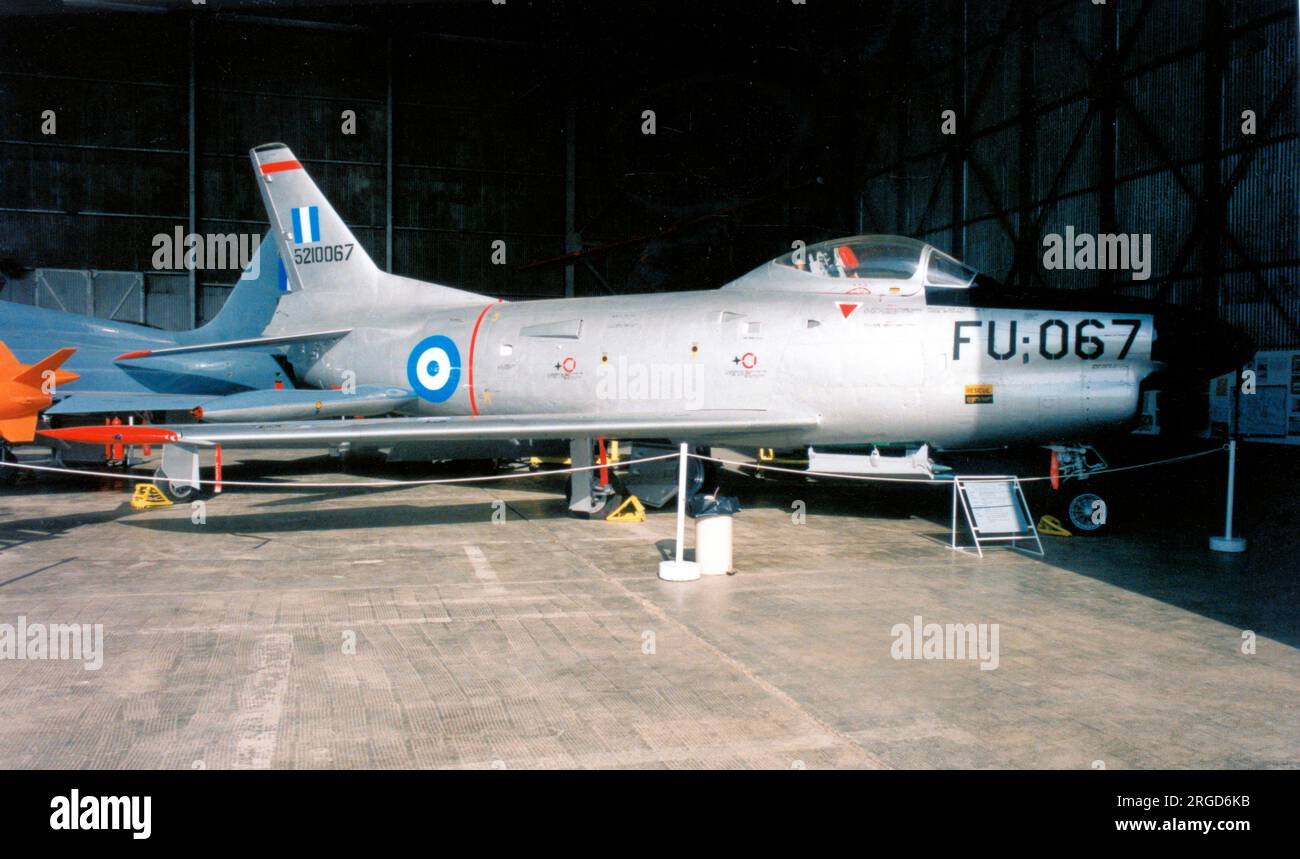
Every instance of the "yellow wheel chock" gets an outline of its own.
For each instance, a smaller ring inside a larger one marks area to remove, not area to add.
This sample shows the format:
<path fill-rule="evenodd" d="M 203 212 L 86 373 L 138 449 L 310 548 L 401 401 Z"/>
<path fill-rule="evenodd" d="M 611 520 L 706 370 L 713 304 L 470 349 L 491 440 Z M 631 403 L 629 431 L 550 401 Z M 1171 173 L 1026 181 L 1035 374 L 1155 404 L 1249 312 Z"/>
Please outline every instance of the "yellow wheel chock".
<path fill-rule="evenodd" d="M 1067 537 L 1073 536 L 1072 532 L 1063 527 L 1062 523 L 1056 517 L 1048 515 L 1042 516 L 1037 524 L 1037 529 L 1040 534 Z"/>
<path fill-rule="evenodd" d="M 644 506 L 635 495 L 631 495 L 606 517 L 606 521 L 642 523 L 646 519 Z"/>
<path fill-rule="evenodd" d="M 158 507 L 172 506 L 173 502 L 167 498 L 158 486 L 152 483 L 141 482 L 135 485 L 134 492 L 130 502 L 131 507 L 137 510 Z"/>

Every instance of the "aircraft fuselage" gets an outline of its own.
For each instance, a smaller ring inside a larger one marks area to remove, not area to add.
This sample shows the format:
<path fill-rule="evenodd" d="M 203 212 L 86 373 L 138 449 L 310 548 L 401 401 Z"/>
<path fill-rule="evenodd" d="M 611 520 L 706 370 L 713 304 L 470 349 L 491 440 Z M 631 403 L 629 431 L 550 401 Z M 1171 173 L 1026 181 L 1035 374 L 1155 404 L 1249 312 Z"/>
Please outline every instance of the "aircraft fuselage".
<path fill-rule="evenodd" d="M 328 387 L 352 382 L 409 387 L 419 392 L 419 415 L 479 415 L 571 413 L 626 414 L 742 409 L 819 414 L 815 430 L 765 439 L 769 447 L 927 441 L 941 448 L 1082 437 L 1135 416 L 1141 381 L 1159 367 L 1152 359 L 1153 315 L 1129 312 L 929 306 L 923 297 L 790 293 L 724 289 L 717 291 L 482 304 L 437 311 L 416 328 L 361 327 L 326 351 L 294 357 L 309 364 L 304 378 L 314 386 Z"/>

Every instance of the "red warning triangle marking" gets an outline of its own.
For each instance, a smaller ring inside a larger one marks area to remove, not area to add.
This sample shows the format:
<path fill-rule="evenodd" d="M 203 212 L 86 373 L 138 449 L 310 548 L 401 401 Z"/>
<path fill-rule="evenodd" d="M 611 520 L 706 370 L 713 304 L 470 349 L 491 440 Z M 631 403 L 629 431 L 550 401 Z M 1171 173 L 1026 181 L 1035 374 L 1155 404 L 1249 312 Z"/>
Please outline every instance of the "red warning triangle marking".
<path fill-rule="evenodd" d="M 836 304 L 842 314 L 843 318 L 847 319 L 861 304 L 857 302 L 840 302 Z"/>

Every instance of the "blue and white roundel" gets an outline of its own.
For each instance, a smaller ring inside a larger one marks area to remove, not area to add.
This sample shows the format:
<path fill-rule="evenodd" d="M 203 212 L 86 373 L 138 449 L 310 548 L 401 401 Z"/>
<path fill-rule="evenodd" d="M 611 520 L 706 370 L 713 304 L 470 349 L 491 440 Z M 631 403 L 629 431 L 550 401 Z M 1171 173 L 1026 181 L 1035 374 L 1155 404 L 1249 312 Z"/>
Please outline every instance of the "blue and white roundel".
<path fill-rule="evenodd" d="M 461 362 L 459 352 L 453 341 L 444 335 L 432 335 L 420 341 L 411 352 L 407 364 L 407 376 L 412 389 L 423 399 L 436 403 L 444 402 L 451 398 L 458 388 L 461 372 Z"/>

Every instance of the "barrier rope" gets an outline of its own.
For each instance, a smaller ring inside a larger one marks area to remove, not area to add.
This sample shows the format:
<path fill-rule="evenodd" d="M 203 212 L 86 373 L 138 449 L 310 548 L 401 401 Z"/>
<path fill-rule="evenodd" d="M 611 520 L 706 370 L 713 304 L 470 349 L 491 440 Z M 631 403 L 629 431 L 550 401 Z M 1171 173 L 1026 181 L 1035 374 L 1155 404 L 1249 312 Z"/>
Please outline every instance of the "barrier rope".
<path fill-rule="evenodd" d="M 539 472 L 522 471 L 510 473 L 459 478 L 401 480 L 315 481 L 245 481 L 222 479 L 220 483 L 222 487 L 233 486 L 263 488 L 370 488 L 487 482 L 538 476 Z M 53 467 L 13 462 L 0 462 L 0 466 L 59 474 L 107 478 L 116 480 L 133 479 L 151 482 L 156 480 L 165 481 L 164 477 L 136 472 L 107 472 Z M 543 473 L 549 475 L 574 473 L 679 458 L 678 452 L 655 456 L 581 467 L 570 467 L 559 469 L 546 469 Z M 201 478 L 197 482 L 202 485 L 214 485 L 219 481 Z"/>
<path fill-rule="evenodd" d="M 926 478 L 888 477 L 793 469 L 756 463 L 736 461 L 690 453 L 690 457 L 722 464 L 736 466 L 748 469 L 759 469 L 792 474 L 807 477 L 831 477 L 839 479 L 882 482 L 903 483 L 917 485 L 951 486 L 951 480 L 942 478 Z M 1226 445 L 1193 453 L 1165 459 L 1125 466 L 1105 468 L 1087 472 L 1088 477 L 1166 465 L 1198 458 L 1226 451 Z M 1019 477 L 1021 483 L 1050 480 L 1051 475 Z"/>
<path fill-rule="evenodd" d="M 220 485 L 256 488 L 373 488 L 449 484 L 481 483 L 538 476 L 538 472 L 521 471 L 511 473 L 460 478 L 396 480 L 320 481 L 245 481 L 222 479 Z M 688 457 L 746 469 L 761 470 L 791 474 L 804 477 L 826 477 L 849 480 L 943 486 L 952 485 L 949 479 L 889 477 L 794 469 L 688 453 Z M 161 478 L 136 472 L 108 472 L 52 467 L 26 463 L 0 462 L 0 467 L 5 467 L 67 475 L 97 477 L 117 480 L 132 479 L 150 482 Z M 1226 451 L 1227 445 L 1160 460 L 1087 472 L 1088 477 L 1110 474 L 1183 462 Z M 680 454 L 675 452 L 666 454 L 589 466 L 544 470 L 547 475 L 569 474 L 679 458 Z M 1022 483 L 1050 480 L 1050 475 L 1018 478 Z M 214 479 L 199 478 L 199 485 L 214 485 L 219 482 Z"/>

